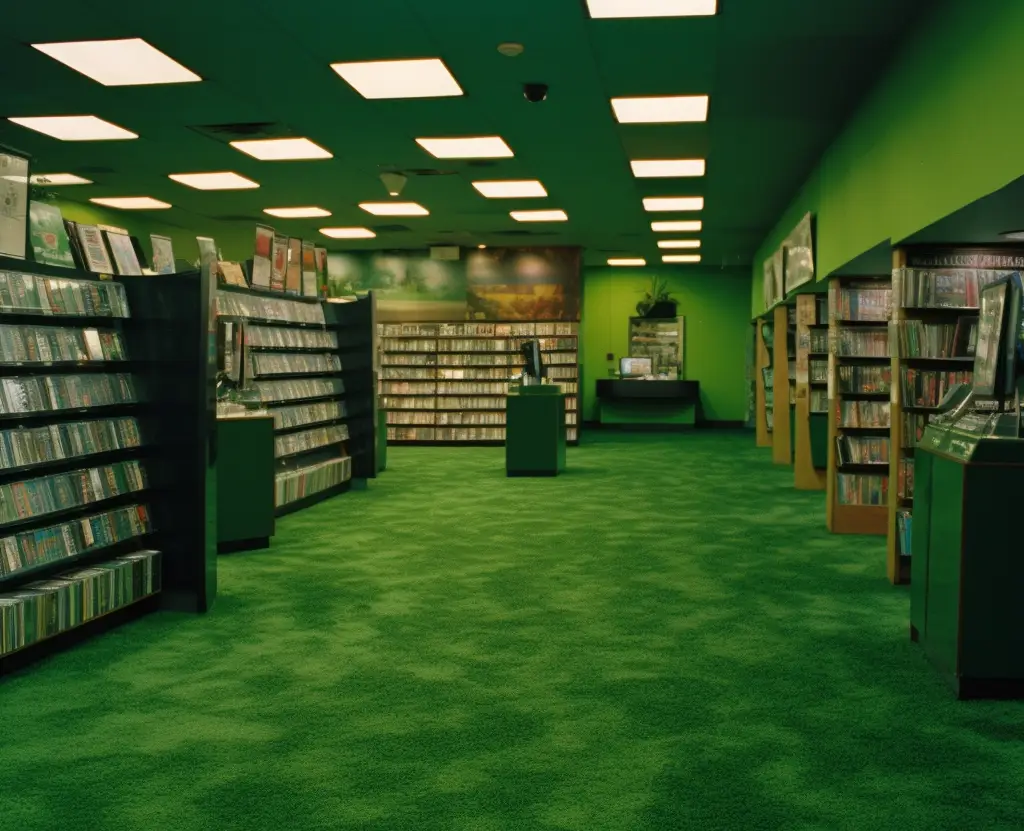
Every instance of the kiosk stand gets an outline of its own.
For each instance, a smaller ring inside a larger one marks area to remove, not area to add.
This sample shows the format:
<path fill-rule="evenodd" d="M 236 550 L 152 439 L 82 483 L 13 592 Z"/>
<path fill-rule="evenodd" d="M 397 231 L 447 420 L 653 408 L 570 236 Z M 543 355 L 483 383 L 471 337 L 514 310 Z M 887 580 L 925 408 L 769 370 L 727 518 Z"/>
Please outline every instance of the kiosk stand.
<path fill-rule="evenodd" d="M 520 389 L 510 392 L 506 404 L 506 471 L 508 476 L 556 476 L 565 469 L 567 431 L 565 421 L 565 397 L 559 385 L 543 385 L 542 380 L 546 375 L 537 341 L 526 341 L 520 349 L 526 362 Z"/>

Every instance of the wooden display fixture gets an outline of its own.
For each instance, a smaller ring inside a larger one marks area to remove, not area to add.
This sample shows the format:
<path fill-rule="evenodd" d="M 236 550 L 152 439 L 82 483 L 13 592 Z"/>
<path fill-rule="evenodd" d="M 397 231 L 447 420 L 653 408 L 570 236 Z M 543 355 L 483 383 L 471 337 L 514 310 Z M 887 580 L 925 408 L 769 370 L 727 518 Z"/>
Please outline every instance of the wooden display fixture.
<path fill-rule="evenodd" d="M 827 341 L 827 298 L 814 294 L 804 294 L 796 297 L 796 364 L 794 446 L 794 487 L 800 490 L 825 490 L 827 475 L 827 432 L 828 428 L 827 397 L 823 408 L 817 404 L 827 391 L 827 380 L 815 379 L 810 371 L 812 363 L 827 362 L 827 348 L 820 349 L 819 334 Z M 823 431 L 826 440 L 822 443 L 818 438 Z M 819 308 L 823 306 L 824 314 L 819 314 Z"/>
<path fill-rule="evenodd" d="M 887 575 L 894 584 L 910 582 L 911 558 L 901 550 L 901 525 L 912 519 L 915 446 L 946 390 L 959 378 L 966 383 L 972 375 L 974 360 L 970 344 L 969 323 L 977 320 L 980 287 L 1018 269 L 1011 267 L 1024 250 L 1024 245 L 1005 244 L 981 246 L 939 246 L 919 245 L 902 247 L 893 251 L 892 379 L 893 383 L 890 473 L 890 488 L 887 521 Z M 918 329 L 917 341 L 922 341 L 921 330 L 927 333 L 929 327 L 946 326 L 946 335 L 953 333 L 952 341 L 943 345 L 943 339 L 914 348 L 915 356 L 903 355 L 910 343 L 900 350 L 901 330 L 912 326 Z M 904 380 L 908 373 L 939 373 L 930 389 L 922 389 L 925 397 L 908 400 L 909 384 L 904 390 Z"/>
<path fill-rule="evenodd" d="M 755 378 L 756 400 L 755 426 L 757 447 L 771 448 L 773 443 L 772 433 L 773 428 L 771 403 L 773 399 L 773 390 L 766 386 L 765 371 L 772 368 L 771 349 L 765 341 L 765 328 L 768 324 L 768 318 L 762 317 L 754 320 L 755 356 Z"/>
<path fill-rule="evenodd" d="M 774 331 L 773 370 L 775 396 L 774 403 L 773 463 L 783 465 L 789 465 L 793 463 L 792 411 L 791 406 L 794 399 L 793 381 L 790 370 L 791 340 L 795 345 L 795 327 L 793 331 L 794 337 L 790 337 L 791 312 L 796 310 L 792 305 L 781 304 L 773 310 Z"/>
<path fill-rule="evenodd" d="M 889 477 L 886 443 L 889 438 L 889 425 L 885 421 L 890 397 L 888 339 L 887 331 L 891 290 L 889 282 L 880 277 L 838 277 L 831 280 L 829 288 L 829 353 L 828 362 L 829 434 L 827 483 L 827 527 L 832 533 L 886 535 L 888 519 L 887 481 Z M 865 452 L 870 444 L 878 448 L 876 453 Z M 846 454 L 855 455 L 855 461 L 845 458 Z"/>

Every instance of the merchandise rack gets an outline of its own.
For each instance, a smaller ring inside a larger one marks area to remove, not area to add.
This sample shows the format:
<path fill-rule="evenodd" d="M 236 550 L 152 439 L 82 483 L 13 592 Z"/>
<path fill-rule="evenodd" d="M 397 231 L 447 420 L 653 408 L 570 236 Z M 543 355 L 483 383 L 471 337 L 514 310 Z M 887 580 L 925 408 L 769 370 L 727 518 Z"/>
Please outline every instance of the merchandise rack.
<path fill-rule="evenodd" d="M 182 521 L 182 494 L 206 506 L 206 403 L 206 341 L 200 336 L 209 306 L 208 279 L 199 273 L 118 282 L 83 272 L 3 258 L 0 262 L 0 393 L 0 490 L 4 507 L 0 514 L 0 674 L 7 673 L 159 607 L 205 612 L 215 599 L 215 574 L 210 569 L 205 507 Z M 168 447 L 167 412 L 162 406 L 160 388 L 175 370 L 191 382 L 177 393 L 173 418 L 177 435 L 188 443 L 188 451 Z M 156 344 L 153 335 L 161 327 L 152 310 L 175 311 L 175 338 Z M 190 431 L 189 424 L 202 425 L 201 436 Z"/>
<path fill-rule="evenodd" d="M 245 337 L 243 360 L 245 364 L 247 384 L 259 392 L 261 403 L 275 418 L 275 516 L 282 516 L 346 491 L 354 477 L 363 475 L 365 459 L 354 465 L 353 442 L 363 427 L 365 404 L 356 393 L 361 389 L 359 356 L 370 362 L 371 346 L 359 340 L 360 349 L 354 356 L 351 333 L 344 326 L 345 316 L 333 311 L 318 299 L 266 290 L 220 285 L 217 292 L 218 317 L 243 322 Z M 352 305 L 364 310 L 372 305 L 372 298 Z M 365 436 L 359 436 L 359 448 L 366 444 Z"/>
<path fill-rule="evenodd" d="M 771 336 L 766 334 L 766 327 L 770 328 L 767 318 L 755 318 L 753 331 L 755 355 L 755 434 L 757 447 L 771 448 L 773 444 L 772 435 L 772 420 L 773 392 L 771 381 L 773 340 Z"/>
<path fill-rule="evenodd" d="M 794 442 L 794 486 L 801 490 L 826 490 L 828 447 L 828 405 L 827 401 L 828 319 L 827 296 L 812 294 L 797 295 L 796 372 L 796 396 Z"/>
<path fill-rule="evenodd" d="M 837 448 L 838 443 L 866 439 L 888 439 L 889 425 L 851 427 L 843 422 L 844 405 L 864 406 L 866 410 L 888 411 L 892 385 L 888 372 L 890 363 L 887 344 L 880 355 L 852 354 L 856 349 L 844 348 L 844 342 L 860 343 L 867 332 L 886 332 L 891 304 L 891 284 L 882 277 L 834 277 L 829 284 L 829 351 L 828 362 L 829 435 L 826 509 L 827 527 L 832 533 L 885 535 L 886 529 L 889 461 L 864 464 L 843 464 Z M 865 311 L 843 308 L 841 302 L 844 296 L 859 297 L 858 292 L 872 292 L 865 297 L 883 301 L 881 305 L 865 306 Z M 843 500 L 844 485 L 867 486 L 869 499 L 866 504 L 850 504 Z M 844 390 L 841 376 L 848 372 L 856 380 L 851 386 L 862 386 L 860 390 Z M 880 486 L 877 495 L 870 493 L 875 482 Z M 871 381 L 861 382 L 861 377 L 869 377 Z"/>
<path fill-rule="evenodd" d="M 1012 244 L 978 246 L 950 246 L 914 245 L 893 249 L 893 319 L 891 330 L 893 344 L 891 364 L 893 377 L 890 477 L 895 486 L 890 488 L 888 509 L 887 574 L 893 584 L 909 583 L 912 558 L 901 544 L 903 528 L 910 534 L 913 511 L 913 471 L 916 445 L 932 415 L 939 411 L 937 407 L 911 405 L 905 399 L 902 381 L 908 370 L 965 374 L 968 378 L 973 371 L 974 357 L 966 349 L 954 350 L 963 353 L 946 357 L 908 357 L 901 346 L 900 330 L 910 324 L 955 326 L 960 321 L 976 321 L 979 313 L 978 293 L 972 293 L 969 302 L 957 299 L 955 290 L 943 298 L 937 278 L 951 276 L 950 289 L 960 276 L 973 273 L 977 282 L 984 283 L 1012 273 L 1018 269 L 993 267 L 1001 255 L 1020 255 L 1024 247 Z M 928 299 L 913 300 L 909 296 L 908 275 L 912 275 L 921 288 L 935 295 Z"/>
<path fill-rule="evenodd" d="M 575 322 L 522 321 L 488 322 L 443 323 L 385 323 L 378 326 L 381 349 L 380 391 L 387 414 L 387 436 L 390 443 L 433 445 L 504 445 L 505 405 L 511 377 L 524 366 L 518 349 L 525 340 L 539 340 L 550 382 L 561 385 L 566 395 L 567 443 L 578 444 L 579 379 L 578 326 Z"/>
<path fill-rule="evenodd" d="M 795 400 L 795 308 L 790 300 L 775 307 L 773 311 L 773 346 L 772 350 L 773 364 L 773 463 L 783 465 L 793 464 L 793 423 Z"/>

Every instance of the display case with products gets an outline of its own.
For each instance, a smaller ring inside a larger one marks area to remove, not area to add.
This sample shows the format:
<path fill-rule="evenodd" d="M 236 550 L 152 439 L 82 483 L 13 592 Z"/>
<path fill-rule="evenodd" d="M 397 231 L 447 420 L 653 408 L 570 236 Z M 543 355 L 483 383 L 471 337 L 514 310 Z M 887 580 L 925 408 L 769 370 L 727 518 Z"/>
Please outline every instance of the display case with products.
<path fill-rule="evenodd" d="M 671 380 L 684 378 L 684 365 L 685 321 L 684 317 L 664 318 L 630 317 L 629 322 L 629 357 L 651 357 L 654 377 L 666 377 Z"/>

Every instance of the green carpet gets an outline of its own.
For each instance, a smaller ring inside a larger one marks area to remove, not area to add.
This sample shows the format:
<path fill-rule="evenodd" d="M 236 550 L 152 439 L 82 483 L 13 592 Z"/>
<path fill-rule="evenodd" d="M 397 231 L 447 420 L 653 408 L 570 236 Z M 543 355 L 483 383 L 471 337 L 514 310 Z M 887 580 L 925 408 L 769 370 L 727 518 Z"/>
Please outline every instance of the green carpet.
<path fill-rule="evenodd" d="M 749 435 L 701 434 L 666 437 L 603 436 L 569 452 L 570 473 L 556 479 L 505 479 L 502 449 L 391 448 L 388 470 L 364 492 L 354 492 L 281 521 L 272 550 L 221 558 L 219 603 L 208 616 L 151 615 L 0 683 L 0 827 L 7 829 L 107 829 L 518 831 L 534 829 L 929 829 L 1021 828 L 1024 750 L 1024 704 L 956 702 L 908 639 L 908 593 L 886 585 L 881 538 L 838 538 L 825 532 L 823 495 L 794 492 L 790 469 L 775 468 Z"/>

